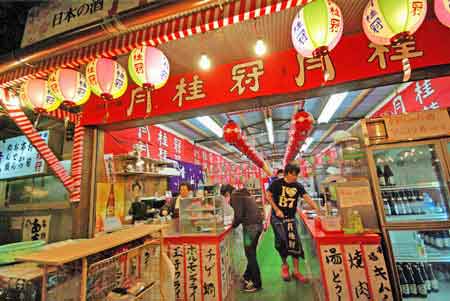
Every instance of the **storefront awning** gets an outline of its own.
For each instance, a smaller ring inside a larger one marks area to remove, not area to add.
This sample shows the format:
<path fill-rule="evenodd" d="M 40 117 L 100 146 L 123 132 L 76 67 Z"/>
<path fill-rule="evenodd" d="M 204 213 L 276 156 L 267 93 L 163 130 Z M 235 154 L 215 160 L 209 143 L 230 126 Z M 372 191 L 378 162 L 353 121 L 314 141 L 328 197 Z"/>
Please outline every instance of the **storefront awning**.
<path fill-rule="evenodd" d="M 129 53 L 133 48 L 143 45 L 150 45 L 155 46 L 194 35 L 207 32 L 245 21 L 268 15 L 310 2 L 311 0 L 238 0 L 183 16 L 177 16 L 161 23 L 137 30 L 80 48 L 76 49 L 23 66 L 0 75 L 0 86 L 5 87 L 10 87 L 30 78 L 44 77 L 56 69 L 62 67 L 76 68 L 98 57 L 113 57 Z"/>

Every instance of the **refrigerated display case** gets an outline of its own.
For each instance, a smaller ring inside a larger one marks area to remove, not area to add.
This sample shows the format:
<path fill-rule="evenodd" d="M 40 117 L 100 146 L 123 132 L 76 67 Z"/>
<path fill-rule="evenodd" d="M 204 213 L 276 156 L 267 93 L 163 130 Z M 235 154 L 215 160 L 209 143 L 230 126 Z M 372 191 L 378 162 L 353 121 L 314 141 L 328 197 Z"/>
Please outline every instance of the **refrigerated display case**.
<path fill-rule="evenodd" d="M 417 298 L 430 301 L 447 300 L 450 293 L 450 261 L 449 178 L 450 118 L 447 110 L 434 110 L 361 121 L 361 132 L 365 147 L 378 216 L 385 244 L 396 300 L 413 300 Z"/>

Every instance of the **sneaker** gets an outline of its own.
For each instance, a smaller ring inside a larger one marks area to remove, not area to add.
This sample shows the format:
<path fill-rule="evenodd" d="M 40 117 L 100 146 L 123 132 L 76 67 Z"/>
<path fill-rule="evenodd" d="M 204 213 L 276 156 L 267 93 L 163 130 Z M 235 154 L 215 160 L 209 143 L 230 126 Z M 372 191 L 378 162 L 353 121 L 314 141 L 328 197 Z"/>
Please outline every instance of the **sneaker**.
<path fill-rule="evenodd" d="M 298 281 L 303 283 L 307 283 L 308 281 L 308 279 L 303 276 L 300 272 L 293 272 L 292 275 L 292 277 Z"/>
<path fill-rule="evenodd" d="M 252 281 L 246 281 L 242 289 L 243 292 L 251 293 L 256 292 L 262 288 L 260 288 L 256 287 Z"/>
<path fill-rule="evenodd" d="M 281 272 L 281 276 L 284 281 L 290 281 L 291 279 L 290 280 L 289 270 L 289 266 L 287 264 L 283 264 L 282 267 Z"/>

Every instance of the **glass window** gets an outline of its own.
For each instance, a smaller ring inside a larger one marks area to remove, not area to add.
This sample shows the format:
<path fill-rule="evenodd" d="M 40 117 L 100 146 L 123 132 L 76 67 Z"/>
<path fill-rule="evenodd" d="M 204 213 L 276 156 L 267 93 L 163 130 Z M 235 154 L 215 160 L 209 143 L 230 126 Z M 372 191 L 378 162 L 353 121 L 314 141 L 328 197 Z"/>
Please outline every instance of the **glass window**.
<path fill-rule="evenodd" d="M 429 144 L 374 151 L 374 156 L 381 193 L 386 219 L 389 222 L 439 221 L 448 219 L 448 193 L 443 175 L 443 170 L 440 159 L 437 154 L 435 145 Z"/>

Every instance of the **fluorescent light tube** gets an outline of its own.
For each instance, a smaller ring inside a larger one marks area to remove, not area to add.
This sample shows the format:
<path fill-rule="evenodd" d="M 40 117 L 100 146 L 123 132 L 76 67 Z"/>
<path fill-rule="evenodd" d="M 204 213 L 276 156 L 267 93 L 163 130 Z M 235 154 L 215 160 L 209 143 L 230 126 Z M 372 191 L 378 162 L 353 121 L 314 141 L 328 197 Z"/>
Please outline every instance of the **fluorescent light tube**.
<path fill-rule="evenodd" d="M 329 122 L 348 94 L 348 92 L 342 92 L 344 93 L 333 94 L 329 99 L 327 103 L 321 113 L 318 119 L 318 123 L 325 123 Z"/>
<path fill-rule="evenodd" d="M 223 130 L 211 117 L 207 116 L 203 116 L 201 117 L 197 117 L 196 120 L 197 120 L 201 123 L 217 136 L 221 138 L 223 135 Z"/>
<path fill-rule="evenodd" d="M 301 152 L 306 152 L 314 140 L 312 137 L 307 137 L 309 138 L 306 138 L 305 142 L 302 146 L 301 148 Z"/>
<path fill-rule="evenodd" d="M 273 121 L 271 117 L 269 117 L 265 119 L 265 123 L 268 136 L 269 141 L 273 146 L 274 142 L 274 134 L 273 125 Z"/>

